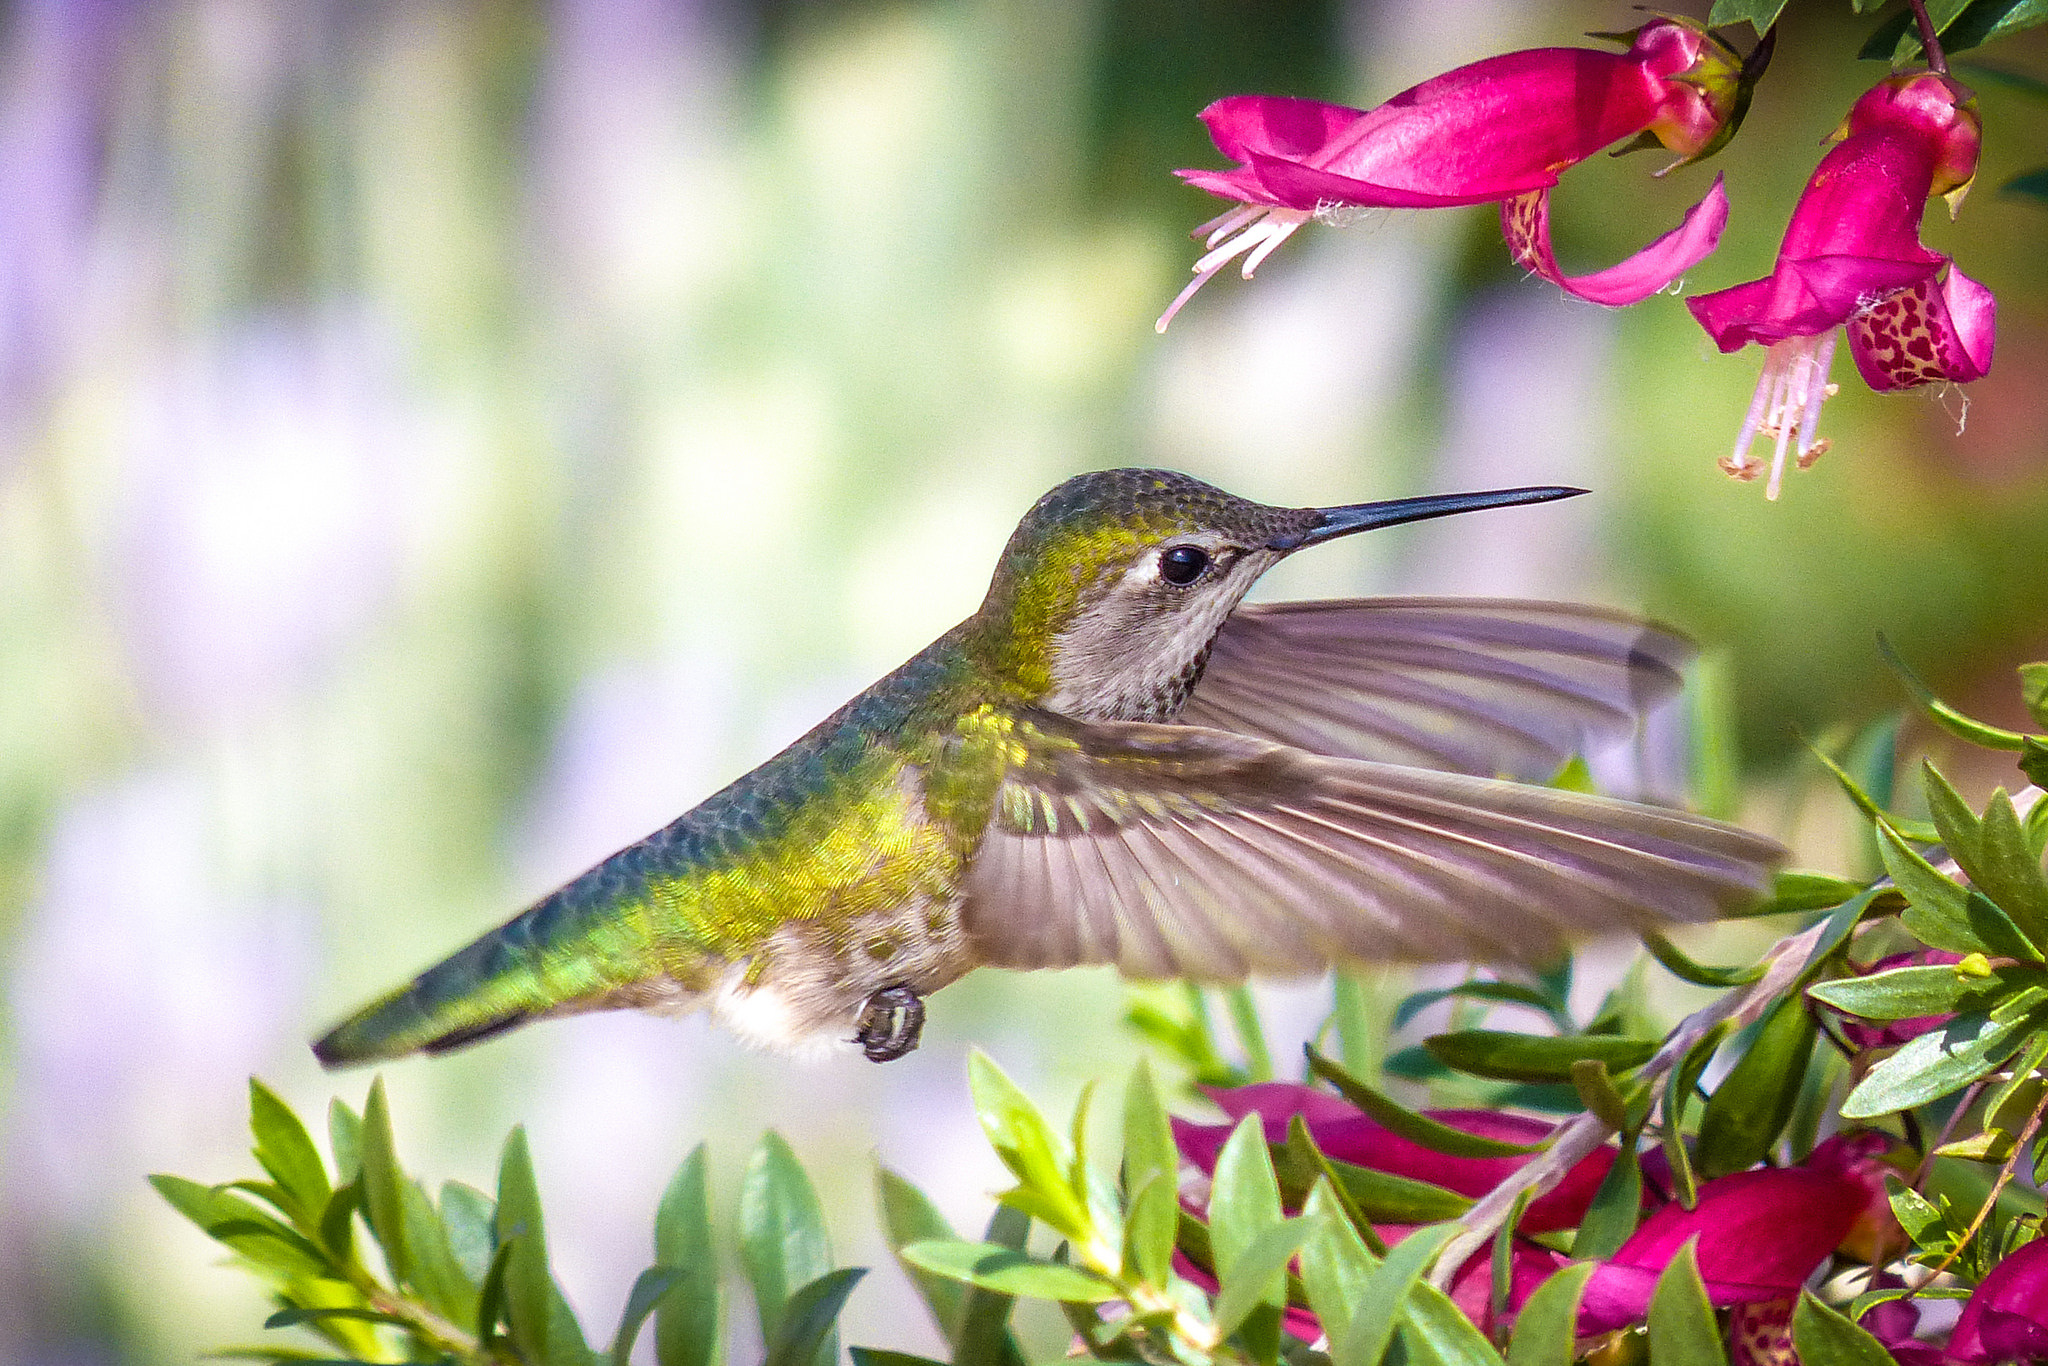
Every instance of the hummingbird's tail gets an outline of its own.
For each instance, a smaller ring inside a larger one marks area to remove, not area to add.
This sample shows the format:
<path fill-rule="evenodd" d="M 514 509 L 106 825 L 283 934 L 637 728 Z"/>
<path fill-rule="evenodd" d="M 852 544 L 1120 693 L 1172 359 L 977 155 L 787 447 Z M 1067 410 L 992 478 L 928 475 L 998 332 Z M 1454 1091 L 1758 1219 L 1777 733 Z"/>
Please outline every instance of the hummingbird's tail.
<path fill-rule="evenodd" d="M 482 1040 L 544 1015 L 648 1002 L 627 999 L 637 995 L 658 997 L 666 993 L 635 986 L 658 960 L 637 931 L 637 917 L 578 895 L 581 878 L 402 985 L 359 1009 L 312 1044 L 317 1059 L 329 1069 L 395 1058 L 416 1052 L 443 1053 Z"/>

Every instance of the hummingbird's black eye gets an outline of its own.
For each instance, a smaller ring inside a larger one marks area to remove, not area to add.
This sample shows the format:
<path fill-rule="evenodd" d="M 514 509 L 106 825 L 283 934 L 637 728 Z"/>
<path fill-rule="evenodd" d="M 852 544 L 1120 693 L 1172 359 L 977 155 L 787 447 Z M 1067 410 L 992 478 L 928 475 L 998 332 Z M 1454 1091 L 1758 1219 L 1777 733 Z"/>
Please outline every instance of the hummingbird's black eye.
<path fill-rule="evenodd" d="M 1169 583 L 1183 586 L 1192 583 L 1209 564 L 1209 556 L 1198 547 L 1183 545 L 1172 547 L 1163 552 L 1160 558 L 1160 574 Z"/>

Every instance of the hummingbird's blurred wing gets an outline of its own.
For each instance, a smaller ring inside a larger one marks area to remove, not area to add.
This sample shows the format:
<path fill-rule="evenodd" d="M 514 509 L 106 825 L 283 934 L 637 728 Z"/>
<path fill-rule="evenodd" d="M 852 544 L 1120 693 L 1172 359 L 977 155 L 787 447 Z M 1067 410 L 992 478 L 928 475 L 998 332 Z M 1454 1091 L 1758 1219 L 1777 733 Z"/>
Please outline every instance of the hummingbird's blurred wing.
<path fill-rule="evenodd" d="M 1712 918 L 1755 900 L 1785 851 L 1768 839 L 1690 814 L 1507 781 L 1325 757 L 1243 736 L 1181 725 L 1079 722 L 1037 711 L 1023 717 L 987 830 L 968 867 L 964 922 L 977 961 L 1023 969 L 1109 962 L 1132 976 L 1236 981 L 1250 972 L 1304 972 L 1332 961 L 1547 961 L 1576 936 Z"/>
<path fill-rule="evenodd" d="M 1630 734 L 1649 705 L 1676 692 L 1694 649 L 1683 637 L 1627 614 L 1568 604 L 1484 599 L 1391 598 L 1294 602 L 1240 607 L 1218 633 L 1206 670 L 1179 717 L 1180 722 L 1266 738 L 1316 753 L 1478 774 L 1542 780 L 1593 739 Z"/>

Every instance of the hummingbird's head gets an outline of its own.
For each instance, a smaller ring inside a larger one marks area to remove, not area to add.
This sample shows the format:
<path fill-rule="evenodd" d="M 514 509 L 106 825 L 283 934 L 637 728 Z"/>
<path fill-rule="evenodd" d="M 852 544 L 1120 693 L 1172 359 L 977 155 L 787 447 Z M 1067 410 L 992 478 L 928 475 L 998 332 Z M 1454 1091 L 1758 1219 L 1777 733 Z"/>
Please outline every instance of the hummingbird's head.
<path fill-rule="evenodd" d="M 977 619 L 996 666 L 1037 705 L 1085 720 L 1168 720 L 1178 713 L 1206 664 L 1210 645 L 1226 618 L 1264 571 L 1295 550 L 1362 530 L 1464 511 L 1572 496 L 1583 489 L 1541 488 L 1406 499 L 1321 509 L 1272 507 L 1240 498 L 1183 474 L 1165 470 L 1121 469 L 1076 475 L 1046 494 L 1021 520 L 1006 548 Z"/>

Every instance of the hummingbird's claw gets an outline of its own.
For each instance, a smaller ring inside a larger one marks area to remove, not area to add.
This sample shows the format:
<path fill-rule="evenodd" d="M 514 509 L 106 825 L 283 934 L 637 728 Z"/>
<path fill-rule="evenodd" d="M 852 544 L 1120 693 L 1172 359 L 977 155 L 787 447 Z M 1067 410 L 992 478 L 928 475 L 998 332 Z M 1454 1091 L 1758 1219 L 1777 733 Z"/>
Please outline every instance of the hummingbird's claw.
<path fill-rule="evenodd" d="M 859 1043 L 870 1061 L 881 1063 L 896 1060 L 917 1048 L 925 1018 L 923 998 L 909 986 L 897 985 L 877 991 L 863 1005 L 855 1041 Z"/>

